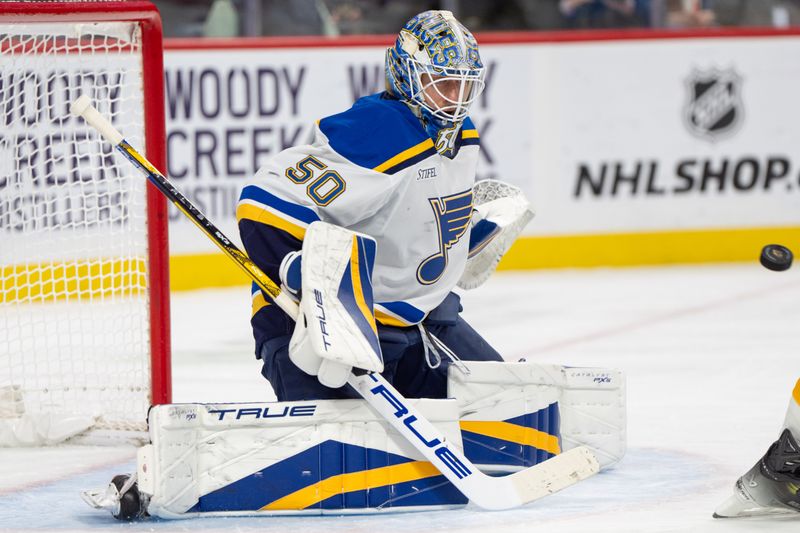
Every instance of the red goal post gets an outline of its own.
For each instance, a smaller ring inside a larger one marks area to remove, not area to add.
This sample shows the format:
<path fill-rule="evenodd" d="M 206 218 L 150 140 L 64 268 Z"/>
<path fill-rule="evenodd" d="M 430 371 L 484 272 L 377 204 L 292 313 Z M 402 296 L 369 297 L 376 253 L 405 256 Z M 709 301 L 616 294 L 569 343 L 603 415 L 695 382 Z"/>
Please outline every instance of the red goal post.
<path fill-rule="evenodd" d="M 162 27 L 157 8 L 148 1 L 99 1 L 91 2 L 0 2 L 0 227 L 0 355 L 0 420 L 43 415 L 91 417 L 97 430 L 144 432 L 148 405 L 171 402 L 167 213 L 165 198 L 86 125 L 69 116 L 69 101 L 86 92 L 125 135 L 145 148 L 146 157 L 159 169 L 165 169 L 165 138 Z"/>

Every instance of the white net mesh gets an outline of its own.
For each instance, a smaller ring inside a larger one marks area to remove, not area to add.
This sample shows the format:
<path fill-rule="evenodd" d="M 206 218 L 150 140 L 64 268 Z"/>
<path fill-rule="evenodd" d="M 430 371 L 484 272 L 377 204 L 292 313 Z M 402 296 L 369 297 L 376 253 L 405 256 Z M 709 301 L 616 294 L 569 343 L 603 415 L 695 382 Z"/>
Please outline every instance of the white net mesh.
<path fill-rule="evenodd" d="M 25 413 L 59 413 L 97 416 L 97 428 L 143 430 L 149 401 L 150 381 L 145 180 L 79 119 L 69 115 L 69 104 L 81 94 L 86 94 L 135 147 L 144 145 L 141 38 L 137 23 L 60 23 L 0 24 L 0 244 L 0 390 L 20 390 Z M 0 417 L 19 414 L 18 402 L 5 410 L 0 400 Z"/>

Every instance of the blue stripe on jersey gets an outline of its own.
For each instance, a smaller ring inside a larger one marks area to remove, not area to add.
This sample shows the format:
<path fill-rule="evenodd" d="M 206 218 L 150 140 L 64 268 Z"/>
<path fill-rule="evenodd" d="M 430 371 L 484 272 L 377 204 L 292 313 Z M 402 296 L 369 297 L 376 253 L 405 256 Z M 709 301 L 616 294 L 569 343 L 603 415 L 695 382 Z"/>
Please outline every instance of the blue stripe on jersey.
<path fill-rule="evenodd" d="M 422 321 L 426 314 L 421 310 L 404 301 L 394 301 L 392 302 L 377 302 L 377 304 L 383 307 L 409 324 L 416 324 Z"/>
<path fill-rule="evenodd" d="M 242 191 L 239 201 L 250 200 L 269 206 L 296 219 L 309 224 L 320 219 L 313 210 L 298 204 L 284 200 L 255 185 L 247 185 Z"/>
<path fill-rule="evenodd" d="M 469 145 L 480 145 L 480 140 L 477 129 L 475 127 L 471 119 L 468 116 L 463 122 L 460 134 L 457 140 L 456 145 L 458 148 Z"/>
<path fill-rule="evenodd" d="M 394 156 L 377 167 L 373 169 L 387 174 L 393 174 L 410 167 L 436 154 L 435 145 L 431 139 L 426 139 L 425 141 Z M 462 146 L 469 145 L 480 145 L 478 133 L 473 124 L 471 119 L 467 118 L 464 122 L 459 135 L 456 141 L 456 153 Z"/>
<path fill-rule="evenodd" d="M 428 158 L 437 153 L 435 147 L 431 146 L 430 148 L 408 159 L 399 162 L 383 171 L 386 174 L 393 174 L 398 172 Z"/>
<path fill-rule="evenodd" d="M 463 122 L 461 127 L 462 137 L 473 136 L 477 138 L 478 134 L 477 129 L 474 124 L 470 117 L 466 117 Z M 473 131 L 475 133 L 469 133 Z"/>
<path fill-rule="evenodd" d="M 321 119 L 319 123 L 320 130 L 325 134 L 332 148 L 338 153 L 353 163 L 366 168 L 375 168 L 400 153 L 424 141 L 428 138 L 418 119 L 405 104 L 400 101 L 380 93 L 358 99 L 351 108 L 344 112 Z"/>

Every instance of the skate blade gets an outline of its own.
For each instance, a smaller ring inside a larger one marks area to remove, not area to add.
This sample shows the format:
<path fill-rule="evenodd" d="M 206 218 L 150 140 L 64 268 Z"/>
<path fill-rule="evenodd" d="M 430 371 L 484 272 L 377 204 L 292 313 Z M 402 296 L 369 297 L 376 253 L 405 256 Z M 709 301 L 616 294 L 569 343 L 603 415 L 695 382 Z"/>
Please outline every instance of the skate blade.
<path fill-rule="evenodd" d="M 119 512 L 119 495 L 115 487 L 113 491 L 108 488 L 104 490 L 100 489 L 81 491 L 81 497 L 91 508 L 109 510 L 112 514 Z"/>
<path fill-rule="evenodd" d="M 734 493 L 714 511 L 712 516 L 719 519 L 728 518 L 740 518 L 797 514 L 796 512 L 789 509 L 777 507 L 762 507 L 757 505 L 751 501 L 745 501 Z"/>
<path fill-rule="evenodd" d="M 714 512 L 712 516 L 717 519 L 748 518 L 750 517 L 781 516 L 796 516 L 798 512 L 776 508 L 759 508 L 757 509 L 750 509 L 735 515 L 725 515 Z"/>

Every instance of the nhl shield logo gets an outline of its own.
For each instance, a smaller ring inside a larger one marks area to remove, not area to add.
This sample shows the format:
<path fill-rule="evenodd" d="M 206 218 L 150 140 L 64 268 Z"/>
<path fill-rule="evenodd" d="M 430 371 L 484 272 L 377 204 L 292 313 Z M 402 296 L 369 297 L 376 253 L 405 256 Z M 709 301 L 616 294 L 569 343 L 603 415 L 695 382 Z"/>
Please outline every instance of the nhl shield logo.
<path fill-rule="evenodd" d="M 687 81 L 688 101 L 685 110 L 684 116 L 688 129 L 693 135 L 714 141 L 732 134 L 737 130 L 743 120 L 743 104 L 741 98 L 741 77 L 732 69 L 724 70 L 712 69 L 708 71 L 702 71 L 694 70 Z"/>

